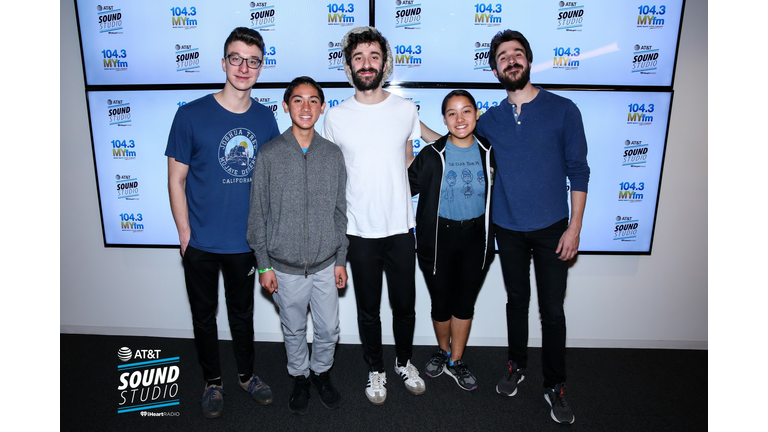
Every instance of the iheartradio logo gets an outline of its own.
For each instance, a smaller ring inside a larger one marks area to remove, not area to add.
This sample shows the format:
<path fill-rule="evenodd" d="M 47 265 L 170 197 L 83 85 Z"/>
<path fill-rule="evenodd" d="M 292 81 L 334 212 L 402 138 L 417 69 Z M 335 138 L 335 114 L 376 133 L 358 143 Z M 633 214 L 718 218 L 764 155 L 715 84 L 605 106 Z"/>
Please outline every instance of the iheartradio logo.
<path fill-rule="evenodd" d="M 118 357 L 121 361 L 126 362 L 132 358 L 132 353 L 130 349 L 126 347 L 123 347 L 118 350 Z"/>

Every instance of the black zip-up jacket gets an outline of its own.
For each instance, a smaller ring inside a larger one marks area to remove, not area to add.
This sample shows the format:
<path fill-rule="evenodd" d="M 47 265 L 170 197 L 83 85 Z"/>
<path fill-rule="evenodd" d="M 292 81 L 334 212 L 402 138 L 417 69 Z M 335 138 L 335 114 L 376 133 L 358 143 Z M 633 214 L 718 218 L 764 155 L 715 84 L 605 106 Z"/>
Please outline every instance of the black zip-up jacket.
<path fill-rule="evenodd" d="M 421 150 L 409 168 L 409 179 L 412 196 L 420 194 L 416 215 L 417 254 L 422 258 L 430 260 L 434 263 L 433 274 L 437 271 L 436 265 L 437 251 L 437 225 L 442 183 L 444 177 L 445 161 L 445 147 L 449 135 L 445 135 Z M 496 167 L 492 149 L 490 143 L 482 137 L 476 136 L 485 176 L 485 193 L 486 201 L 485 205 L 484 222 L 486 242 L 486 249 L 483 264 L 483 268 L 493 260 L 494 239 L 492 227 L 490 221 L 492 188 Z"/>

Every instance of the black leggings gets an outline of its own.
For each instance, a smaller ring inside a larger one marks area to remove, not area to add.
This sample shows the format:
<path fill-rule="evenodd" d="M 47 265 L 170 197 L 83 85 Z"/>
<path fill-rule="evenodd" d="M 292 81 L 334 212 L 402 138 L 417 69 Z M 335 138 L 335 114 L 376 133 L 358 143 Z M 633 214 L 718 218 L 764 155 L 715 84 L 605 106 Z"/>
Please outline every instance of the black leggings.
<path fill-rule="evenodd" d="M 453 317 L 464 320 L 473 318 L 475 302 L 488 270 L 488 262 L 483 269 L 485 246 L 485 230 L 480 217 L 480 222 L 468 229 L 448 226 L 444 223 L 438 222 L 437 245 L 437 266 L 434 265 L 434 256 L 427 257 L 418 255 L 419 264 L 432 300 L 431 313 L 432 319 L 437 322 L 449 321 Z"/>

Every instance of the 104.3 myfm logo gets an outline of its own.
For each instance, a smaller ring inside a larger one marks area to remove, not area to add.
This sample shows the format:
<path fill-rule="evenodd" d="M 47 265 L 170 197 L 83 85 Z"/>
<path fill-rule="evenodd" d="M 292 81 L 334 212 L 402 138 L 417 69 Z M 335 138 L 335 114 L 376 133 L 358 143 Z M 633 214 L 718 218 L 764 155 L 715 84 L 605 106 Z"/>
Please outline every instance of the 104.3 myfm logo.
<path fill-rule="evenodd" d="M 656 29 L 664 28 L 665 20 L 663 17 L 666 14 L 667 10 L 665 5 L 640 5 L 638 8 L 637 28 Z"/>
<path fill-rule="evenodd" d="M 627 105 L 629 110 L 627 120 L 627 124 L 638 125 L 651 125 L 654 119 L 653 114 L 655 110 L 655 104 L 645 104 L 631 103 Z"/>
<path fill-rule="evenodd" d="M 578 47 L 555 47 L 554 49 L 553 69 L 574 70 L 578 69 L 580 65 L 579 57 L 581 53 L 581 49 Z"/>
<path fill-rule="evenodd" d="M 356 9 L 354 3 L 331 3 L 327 5 L 328 9 L 328 25 L 335 26 L 350 26 L 355 24 L 355 18 L 353 14 Z"/>
<path fill-rule="evenodd" d="M 480 26 L 493 27 L 502 25 L 502 17 L 498 15 L 502 13 L 502 4 L 498 3 L 494 4 L 490 3 L 486 4 L 479 3 L 474 5 L 475 9 L 474 14 L 474 26 Z"/>
<path fill-rule="evenodd" d="M 131 139 L 125 140 L 116 139 L 110 141 L 112 146 L 112 153 L 113 159 L 118 160 L 131 160 L 137 158 L 136 145 L 136 141 Z"/>
<path fill-rule="evenodd" d="M 142 213 L 119 213 L 120 221 L 120 225 L 121 231 L 126 232 L 139 232 L 144 231 L 145 227 L 144 217 L 143 217 Z"/>
<path fill-rule="evenodd" d="M 394 66 L 418 67 L 422 65 L 422 58 L 421 56 L 423 53 L 421 45 L 396 45 L 394 48 L 395 52 L 394 61 Z"/>
<path fill-rule="evenodd" d="M 199 23 L 196 7 L 181 7 L 177 6 L 170 8 L 172 16 L 172 28 L 177 29 L 193 29 L 198 27 Z"/>
<path fill-rule="evenodd" d="M 125 71 L 129 67 L 127 50 L 123 49 L 106 49 L 101 51 L 103 59 L 103 67 L 105 71 Z"/>

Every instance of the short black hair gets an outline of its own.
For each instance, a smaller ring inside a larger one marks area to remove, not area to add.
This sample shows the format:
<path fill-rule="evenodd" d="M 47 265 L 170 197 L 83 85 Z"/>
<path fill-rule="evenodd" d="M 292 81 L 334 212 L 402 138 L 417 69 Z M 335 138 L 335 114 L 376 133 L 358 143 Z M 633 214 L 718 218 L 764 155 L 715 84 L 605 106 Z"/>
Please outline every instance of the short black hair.
<path fill-rule="evenodd" d="M 466 97 L 472 104 L 475 109 L 477 109 L 476 101 L 469 91 L 458 89 L 452 91 L 447 94 L 443 100 L 441 108 L 441 113 L 444 117 L 446 111 L 448 102 L 451 98 L 459 96 Z"/>
<path fill-rule="evenodd" d="M 503 43 L 511 41 L 518 41 L 524 48 L 528 62 L 532 64 L 533 56 L 532 51 L 526 38 L 520 32 L 507 29 L 499 32 L 492 38 L 489 54 L 489 64 L 492 70 L 497 70 L 496 54 L 499 46 Z"/>
<path fill-rule="evenodd" d="M 250 46 L 256 45 L 261 51 L 263 56 L 265 45 L 262 36 L 258 31 L 245 27 L 236 27 L 230 34 L 226 40 L 224 46 L 224 56 L 227 56 L 227 50 L 230 44 L 235 41 L 241 41 Z"/>
<path fill-rule="evenodd" d="M 288 104 L 291 97 L 295 88 L 299 86 L 304 84 L 312 86 L 317 90 L 321 105 L 325 102 L 324 93 L 322 89 L 318 83 L 310 77 L 306 76 L 301 76 L 294 79 L 287 87 L 284 93 L 284 97 L 283 99 L 286 104 Z"/>

